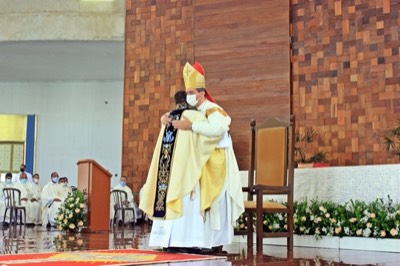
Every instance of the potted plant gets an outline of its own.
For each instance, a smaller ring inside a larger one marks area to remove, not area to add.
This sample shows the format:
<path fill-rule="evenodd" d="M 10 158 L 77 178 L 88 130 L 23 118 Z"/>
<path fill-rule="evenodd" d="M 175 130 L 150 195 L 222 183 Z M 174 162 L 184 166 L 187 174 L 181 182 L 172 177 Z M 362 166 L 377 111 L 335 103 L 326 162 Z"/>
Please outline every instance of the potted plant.
<path fill-rule="evenodd" d="M 78 190 L 72 191 L 74 192 L 69 192 L 67 197 L 64 201 L 62 205 L 61 205 L 57 214 L 56 225 L 57 229 L 59 230 L 73 232 L 77 231 L 83 228 L 86 224 L 86 200 L 84 192 Z"/>
<path fill-rule="evenodd" d="M 295 138 L 295 166 L 299 168 L 322 167 L 328 166 L 327 162 L 327 155 L 325 151 L 321 151 L 319 150 L 315 151 L 314 147 L 316 146 L 311 144 L 316 140 L 319 134 L 316 130 L 312 128 L 308 128 L 303 135 L 296 131 Z M 309 157 L 308 154 L 313 154 Z"/>
<path fill-rule="evenodd" d="M 396 157 L 400 158 L 400 119 L 398 120 L 397 121 L 397 127 L 396 127 L 389 131 L 389 133 L 385 136 L 384 137 L 384 143 L 385 149 L 386 151 L 394 153 Z"/>

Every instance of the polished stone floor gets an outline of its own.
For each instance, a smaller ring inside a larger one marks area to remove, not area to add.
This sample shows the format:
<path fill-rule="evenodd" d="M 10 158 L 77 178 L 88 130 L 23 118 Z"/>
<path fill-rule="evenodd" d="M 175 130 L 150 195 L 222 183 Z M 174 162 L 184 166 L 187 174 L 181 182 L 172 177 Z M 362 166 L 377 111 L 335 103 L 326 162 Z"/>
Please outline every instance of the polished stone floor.
<path fill-rule="evenodd" d="M 146 224 L 131 226 L 117 227 L 110 231 L 106 231 L 93 233 L 85 232 L 69 234 L 62 233 L 52 228 L 44 228 L 40 226 L 28 227 L 21 226 L 13 227 L 6 226 L 2 227 L 0 242 L 1 254 L 30 253 L 38 253 L 58 251 L 71 251 L 105 249 L 127 249 L 131 248 L 140 249 L 153 249 L 148 246 L 149 228 Z M 232 245 L 224 246 L 224 250 L 229 253 L 225 256 L 227 260 L 221 260 L 185 263 L 169 263 L 168 265 L 248 265 L 268 265 L 272 266 L 279 265 L 320 266 L 370 265 L 389 266 L 400 265 L 400 253 L 393 253 L 362 251 L 294 247 L 294 260 L 288 260 L 287 257 L 286 247 L 265 245 L 263 255 L 257 255 L 250 254 L 247 250 L 246 243 L 233 243 Z"/>

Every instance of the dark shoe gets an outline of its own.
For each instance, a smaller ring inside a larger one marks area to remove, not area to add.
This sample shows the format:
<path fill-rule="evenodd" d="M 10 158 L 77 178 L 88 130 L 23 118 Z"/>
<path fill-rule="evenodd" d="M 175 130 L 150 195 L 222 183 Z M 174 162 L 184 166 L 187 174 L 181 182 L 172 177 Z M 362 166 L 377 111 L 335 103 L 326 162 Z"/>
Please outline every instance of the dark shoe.
<path fill-rule="evenodd" d="M 219 246 L 215 247 L 210 248 L 212 249 L 205 248 L 201 249 L 200 254 L 209 255 L 227 255 L 228 253 L 228 252 L 223 250 L 223 246 Z"/>
<path fill-rule="evenodd" d="M 177 247 L 169 247 L 167 248 L 163 248 L 163 252 L 164 251 L 171 253 L 185 253 L 194 254 L 198 254 L 200 253 L 200 249 L 199 248 L 195 248 Z"/>
<path fill-rule="evenodd" d="M 181 248 L 181 252 L 180 253 L 196 254 L 199 254 L 200 252 L 200 248 L 196 248 L 192 247 L 193 248 Z"/>
<path fill-rule="evenodd" d="M 212 247 L 212 249 L 214 252 L 214 254 L 221 255 L 227 255 L 228 253 L 228 252 L 223 250 L 223 246 L 222 245 L 220 246 Z"/>
<path fill-rule="evenodd" d="M 207 248 L 203 248 L 200 250 L 200 254 L 208 255 L 209 254 L 214 254 L 214 251 L 211 249 Z"/>
<path fill-rule="evenodd" d="M 175 247 L 166 247 L 168 248 L 163 248 L 163 251 L 170 253 L 177 253 L 179 248 Z"/>

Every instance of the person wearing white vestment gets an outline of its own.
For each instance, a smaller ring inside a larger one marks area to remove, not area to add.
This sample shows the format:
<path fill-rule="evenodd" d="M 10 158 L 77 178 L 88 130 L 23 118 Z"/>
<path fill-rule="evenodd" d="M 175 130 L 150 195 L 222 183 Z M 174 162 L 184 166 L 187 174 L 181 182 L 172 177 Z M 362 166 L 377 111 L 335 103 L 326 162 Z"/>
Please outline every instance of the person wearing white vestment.
<path fill-rule="evenodd" d="M 32 194 L 34 195 L 32 197 L 38 201 L 41 207 L 40 208 L 40 218 L 36 225 L 42 224 L 42 210 L 41 193 L 43 188 L 41 184 L 39 184 L 40 177 L 39 174 L 35 173 L 33 176 L 33 181 L 32 186 L 33 190 Z"/>
<path fill-rule="evenodd" d="M 21 193 L 20 195 L 21 203 L 22 206 L 25 206 L 26 212 L 26 223 L 29 224 L 39 224 L 41 220 L 41 206 L 39 201 L 35 198 L 33 194 L 34 192 L 33 184 L 28 182 L 27 175 L 26 173 L 22 172 L 20 175 L 20 181 L 14 184 L 14 188 L 19 189 Z"/>
<path fill-rule="evenodd" d="M 139 211 L 134 201 L 134 197 L 132 191 L 126 184 L 127 179 L 125 176 L 121 176 L 120 179 L 119 184 L 115 185 L 113 189 L 114 190 L 121 190 L 126 192 L 127 194 L 127 199 L 123 204 L 130 208 L 134 208 L 136 217 L 133 216 L 132 212 L 129 211 L 125 212 L 125 222 L 126 224 L 130 222 L 135 223 L 137 218 L 142 218 L 137 216 Z M 114 219 L 114 204 L 115 204 L 114 200 L 112 196 L 110 196 L 110 219 Z M 118 212 L 118 214 L 117 221 L 123 220 L 122 219 L 122 212 Z"/>
<path fill-rule="evenodd" d="M 72 193 L 72 188 L 70 187 L 68 187 L 68 178 L 66 177 L 60 177 L 58 181 L 58 183 L 60 186 L 61 191 L 63 192 L 62 197 L 64 199 L 66 199 L 69 193 Z"/>
<path fill-rule="evenodd" d="M 13 180 L 12 182 L 13 177 L 12 173 L 6 173 L 5 180 L 5 182 L 1 184 L 4 186 L 1 188 L 10 188 L 14 187 L 14 185 Z M 0 219 L 1 223 L 4 219 L 5 203 L 5 197 L 3 193 L 3 191 L 1 191 L 2 195 L 1 199 L 2 203 L 0 204 Z M 5 220 L 5 221 L 9 221 L 9 217 L 10 213 L 8 210 Z M 4 210 L 2 206 L 4 206 Z"/>
<path fill-rule="evenodd" d="M 55 222 L 59 208 L 63 202 L 65 198 L 65 192 L 63 188 L 58 183 L 59 176 L 57 172 L 53 172 L 51 175 L 51 180 L 44 186 L 41 194 L 42 208 L 42 226 L 46 227 L 49 223 L 53 227 L 55 226 Z"/>
<path fill-rule="evenodd" d="M 164 220 L 154 219 L 151 232 L 149 245 L 156 245 L 166 247 L 186 247 L 195 246 L 208 249 L 212 248 L 217 252 L 222 251 L 222 245 L 230 244 L 233 240 L 235 223 L 237 219 L 244 210 L 241 181 L 238 167 L 233 150 L 231 138 L 228 131 L 231 119 L 228 115 L 214 100 L 205 88 L 204 70 L 197 61 L 192 67 L 188 62 L 183 71 L 188 104 L 197 108 L 206 118 L 197 120 L 189 117 L 185 112 L 180 120 L 172 120 L 168 116 L 160 118 L 163 124 L 171 123 L 178 131 L 177 141 L 186 132 L 193 132 L 200 139 L 196 140 L 201 142 L 201 138 L 219 138 L 217 144 L 203 143 L 201 147 L 194 145 L 197 149 L 192 150 L 186 159 L 178 163 L 174 161 L 173 165 L 186 170 L 191 157 L 200 158 L 205 155 L 209 157 L 204 165 L 197 165 L 202 168 L 198 178 L 197 169 L 193 169 L 192 174 L 185 175 L 183 180 L 189 179 L 196 181 L 190 193 L 180 195 L 182 200 L 179 206 L 182 213 L 176 218 L 168 219 L 168 212 Z M 167 197 L 171 194 L 176 194 L 178 190 L 182 191 L 181 185 L 173 186 L 170 182 Z M 212 149 L 211 155 L 199 151 L 208 147 Z M 203 225 L 200 220 L 194 221 L 193 216 L 198 217 L 199 211 L 202 216 Z M 197 234 L 189 228 L 201 228 Z M 175 177 L 175 173 L 171 171 L 171 182 Z M 179 148 L 179 142 L 174 148 Z M 174 157 L 179 151 L 175 150 Z M 179 149 L 181 154 L 185 152 Z M 148 173 L 151 174 L 152 168 Z M 199 206 L 200 211 L 196 210 Z"/>
<path fill-rule="evenodd" d="M 33 181 L 32 185 L 33 189 L 33 197 L 38 201 L 40 201 L 41 197 L 41 194 L 43 187 L 39 182 L 40 178 L 39 173 L 38 175 L 37 173 L 33 175 Z"/>
<path fill-rule="evenodd" d="M 9 187 L 13 187 L 14 183 L 13 185 L 13 175 L 11 173 L 7 173 L 5 177 L 5 181 L 4 185 L 6 188 Z"/>

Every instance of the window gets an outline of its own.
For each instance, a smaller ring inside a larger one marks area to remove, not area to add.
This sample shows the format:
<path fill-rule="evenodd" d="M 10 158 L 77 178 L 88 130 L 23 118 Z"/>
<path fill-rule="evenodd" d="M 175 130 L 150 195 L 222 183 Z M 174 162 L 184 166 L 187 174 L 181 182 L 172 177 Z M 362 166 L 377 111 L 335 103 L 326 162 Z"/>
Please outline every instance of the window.
<path fill-rule="evenodd" d="M 24 142 L 0 142 L 0 165 L 1 181 L 4 181 L 4 177 L 7 172 L 15 173 L 19 173 L 20 171 L 20 166 L 24 161 Z"/>

